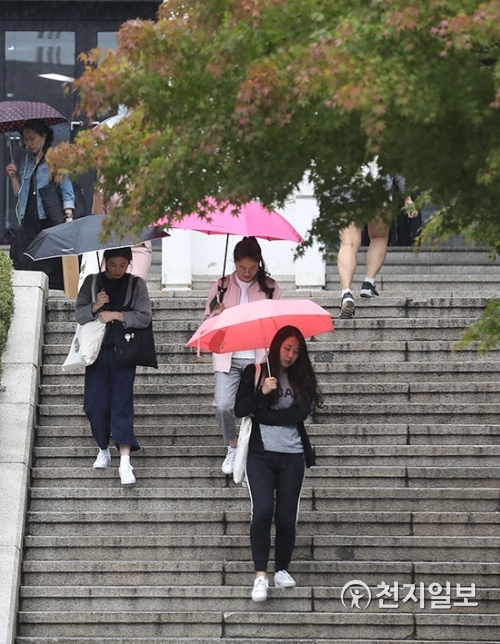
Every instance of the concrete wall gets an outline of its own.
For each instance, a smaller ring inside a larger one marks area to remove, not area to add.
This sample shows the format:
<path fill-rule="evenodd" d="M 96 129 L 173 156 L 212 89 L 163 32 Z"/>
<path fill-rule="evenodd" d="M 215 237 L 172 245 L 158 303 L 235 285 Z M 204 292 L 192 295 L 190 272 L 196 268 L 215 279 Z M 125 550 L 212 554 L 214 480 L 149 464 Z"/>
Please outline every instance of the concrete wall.
<path fill-rule="evenodd" d="M 48 280 L 45 274 L 37 272 L 23 272 L 13 271 L 14 297 L 14 314 L 2 360 L 2 379 L 0 391 L 0 613 L 0 644 L 14 643 L 23 539 L 36 413 L 43 333 L 45 303 L 48 293 Z"/>

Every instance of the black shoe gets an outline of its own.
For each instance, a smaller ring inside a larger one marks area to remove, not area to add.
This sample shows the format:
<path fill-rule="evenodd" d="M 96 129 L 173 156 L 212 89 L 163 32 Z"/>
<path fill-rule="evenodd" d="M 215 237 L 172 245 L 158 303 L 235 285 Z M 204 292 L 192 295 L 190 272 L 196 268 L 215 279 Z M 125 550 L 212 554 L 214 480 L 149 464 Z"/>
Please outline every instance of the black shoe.
<path fill-rule="evenodd" d="M 360 296 L 366 298 L 370 298 L 374 296 L 379 296 L 379 294 L 374 285 L 367 281 L 364 281 L 361 287 Z"/>
<path fill-rule="evenodd" d="M 355 314 L 355 308 L 354 299 L 352 294 L 350 291 L 345 293 L 342 297 L 341 307 L 340 311 L 339 318 L 345 318 L 343 319 L 353 318 Z"/>

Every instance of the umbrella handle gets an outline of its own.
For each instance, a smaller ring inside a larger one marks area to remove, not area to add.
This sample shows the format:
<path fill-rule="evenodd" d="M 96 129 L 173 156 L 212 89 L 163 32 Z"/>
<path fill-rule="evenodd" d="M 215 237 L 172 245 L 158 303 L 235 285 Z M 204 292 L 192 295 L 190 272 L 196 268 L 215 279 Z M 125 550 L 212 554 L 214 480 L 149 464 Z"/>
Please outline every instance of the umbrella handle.
<path fill-rule="evenodd" d="M 222 288 L 224 287 L 224 286 L 226 266 L 228 249 L 229 235 L 226 235 L 226 239 L 224 259 L 223 266 L 221 281 L 221 287 L 219 290 L 219 302 L 222 302 L 223 300 L 224 295 L 227 289 Z"/>
<path fill-rule="evenodd" d="M 10 153 L 11 162 L 15 161 L 14 160 L 13 152 L 12 148 L 12 144 L 10 134 L 8 136 L 8 145 Z"/>
<path fill-rule="evenodd" d="M 220 304 L 223 300 L 226 290 L 227 292 L 227 287 L 224 288 L 224 285 L 226 278 L 224 275 L 221 278 L 221 283 L 219 287 L 218 288 L 218 301 Z"/>
<path fill-rule="evenodd" d="M 271 377 L 271 374 L 269 362 L 268 354 L 266 351 L 266 361 L 268 373 L 268 377 Z"/>

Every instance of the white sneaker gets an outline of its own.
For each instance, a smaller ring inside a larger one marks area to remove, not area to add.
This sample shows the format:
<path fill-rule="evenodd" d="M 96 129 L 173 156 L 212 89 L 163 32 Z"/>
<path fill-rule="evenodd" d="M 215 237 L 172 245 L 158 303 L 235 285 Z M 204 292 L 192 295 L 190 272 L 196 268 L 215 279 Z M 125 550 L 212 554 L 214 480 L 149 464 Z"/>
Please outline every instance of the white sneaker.
<path fill-rule="evenodd" d="M 274 583 L 275 587 L 284 588 L 291 588 L 296 586 L 296 582 L 286 570 L 282 570 L 275 573 L 274 578 Z"/>
<path fill-rule="evenodd" d="M 94 460 L 93 467 L 95 469 L 108 468 L 111 464 L 111 455 L 109 449 L 107 450 L 100 450 L 95 461 Z"/>
<path fill-rule="evenodd" d="M 119 473 L 122 485 L 131 485 L 136 483 L 136 478 L 133 472 L 133 467 L 129 464 L 119 466 Z"/>
<path fill-rule="evenodd" d="M 251 596 L 254 601 L 258 602 L 267 600 L 267 596 L 269 585 L 267 577 L 260 576 L 255 579 Z"/>
<path fill-rule="evenodd" d="M 236 453 L 236 448 L 234 447 L 228 446 L 227 450 L 227 454 L 223 462 L 221 469 L 224 474 L 229 475 L 233 473 L 235 459 Z"/>

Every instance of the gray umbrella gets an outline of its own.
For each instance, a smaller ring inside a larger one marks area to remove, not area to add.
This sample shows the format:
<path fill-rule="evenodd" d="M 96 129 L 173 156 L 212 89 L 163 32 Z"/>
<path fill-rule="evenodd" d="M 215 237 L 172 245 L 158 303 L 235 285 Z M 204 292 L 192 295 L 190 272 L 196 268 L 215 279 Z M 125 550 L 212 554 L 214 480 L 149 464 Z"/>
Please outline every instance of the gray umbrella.
<path fill-rule="evenodd" d="M 114 234 L 105 244 L 99 241 L 102 230 L 102 222 L 107 215 L 90 215 L 68 223 L 64 223 L 45 229 L 39 233 L 24 253 L 34 261 L 51 258 L 82 254 L 88 252 L 137 245 L 147 241 L 169 236 L 164 227 L 160 226 L 146 226 L 139 235 L 131 235 L 119 240 Z"/>

